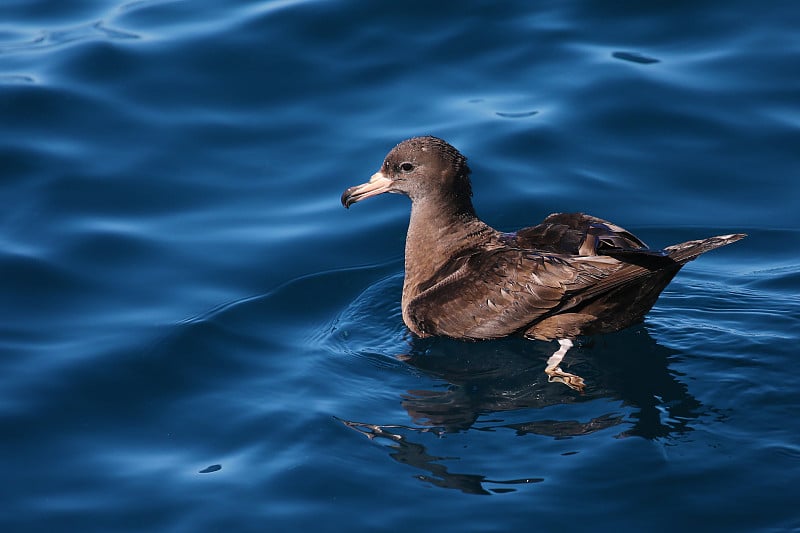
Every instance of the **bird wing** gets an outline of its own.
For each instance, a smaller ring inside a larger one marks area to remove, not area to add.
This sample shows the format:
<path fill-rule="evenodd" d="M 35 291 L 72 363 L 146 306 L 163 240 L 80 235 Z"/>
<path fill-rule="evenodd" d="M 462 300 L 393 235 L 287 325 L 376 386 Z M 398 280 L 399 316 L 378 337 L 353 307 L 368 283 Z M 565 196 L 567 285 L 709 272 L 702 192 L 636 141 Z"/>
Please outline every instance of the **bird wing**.
<path fill-rule="evenodd" d="M 514 233 L 516 244 L 519 248 L 566 254 L 577 255 L 581 253 L 580 248 L 586 242 L 587 236 L 593 241 L 592 254 L 597 252 L 602 253 L 609 249 L 647 251 L 647 245 L 627 230 L 608 221 L 592 216 L 581 213 L 555 213 L 548 216 L 538 225 L 518 230 Z"/>
<path fill-rule="evenodd" d="M 618 276 L 619 271 L 632 267 L 608 256 L 568 257 L 510 248 L 476 250 L 457 259 L 446 275 L 441 277 L 408 303 L 406 315 L 424 335 L 443 335 L 456 338 L 478 339 L 499 338 L 516 332 L 551 314 L 567 310 L 584 300 L 579 296 L 585 292 L 596 294 L 602 290 L 623 283 L 628 276 Z"/>

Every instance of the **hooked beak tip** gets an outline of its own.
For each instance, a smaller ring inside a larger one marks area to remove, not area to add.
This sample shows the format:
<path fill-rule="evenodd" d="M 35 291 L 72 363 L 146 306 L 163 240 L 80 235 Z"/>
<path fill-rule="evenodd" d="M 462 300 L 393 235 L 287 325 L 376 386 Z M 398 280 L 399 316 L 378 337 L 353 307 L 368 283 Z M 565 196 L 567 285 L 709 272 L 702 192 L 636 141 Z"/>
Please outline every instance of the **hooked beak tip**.
<path fill-rule="evenodd" d="M 351 187 L 344 191 L 341 197 L 341 203 L 344 208 L 348 209 L 355 201 L 352 195 L 353 188 L 355 187 Z"/>
<path fill-rule="evenodd" d="M 351 187 L 345 190 L 341 198 L 341 202 L 344 207 L 349 209 L 351 205 L 367 198 L 386 192 L 390 192 L 392 183 L 390 179 L 385 176 L 379 171 L 371 177 L 369 181 L 363 184 Z"/>

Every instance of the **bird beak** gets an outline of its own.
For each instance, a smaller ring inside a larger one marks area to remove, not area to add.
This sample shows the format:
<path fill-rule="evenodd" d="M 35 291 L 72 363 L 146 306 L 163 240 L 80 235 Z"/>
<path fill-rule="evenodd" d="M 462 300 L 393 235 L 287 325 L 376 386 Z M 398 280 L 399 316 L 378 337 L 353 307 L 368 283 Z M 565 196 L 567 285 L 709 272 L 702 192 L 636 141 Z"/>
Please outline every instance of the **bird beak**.
<path fill-rule="evenodd" d="M 391 191 L 392 180 L 379 171 L 372 175 L 369 181 L 363 184 L 351 187 L 344 191 L 341 198 L 342 205 L 347 209 L 353 204 L 367 198 Z"/>

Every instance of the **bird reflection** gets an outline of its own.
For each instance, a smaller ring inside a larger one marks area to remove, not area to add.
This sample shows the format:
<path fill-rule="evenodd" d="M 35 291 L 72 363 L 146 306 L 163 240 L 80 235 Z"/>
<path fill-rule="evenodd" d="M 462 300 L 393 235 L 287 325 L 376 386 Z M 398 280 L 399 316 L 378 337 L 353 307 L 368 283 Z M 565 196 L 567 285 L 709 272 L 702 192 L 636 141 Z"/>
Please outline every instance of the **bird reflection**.
<path fill-rule="evenodd" d="M 552 351 L 551 344 L 514 339 L 477 343 L 467 343 L 438 338 L 412 340 L 409 352 L 396 357 L 437 380 L 440 386 L 424 390 L 409 390 L 399 399 L 414 425 L 402 426 L 340 420 L 346 426 L 374 440 L 390 441 L 392 459 L 427 472 L 417 478 L 436 486 L 455 489 L 468 493 L 484 494 L 513 491 L 513 485 L 541 481 L 537 478 L 509 480 L 490 480 L 479 474 L 452 473 L 438 461 L 445 459 L 429 455 L 421 442 L 423 432 L 439 435 L 470 430 L 511 429 L 519 435 L 534 434 L 558 439 L 575 438 L 616 427 L 618 438 L 635 436 L 652 439 L 681 435 L 692 430 L 692 422 L 702 414 L 702 404 L 688 393 L 686 386 L 676 378 L 681 374 L 668 368 L 669 361 L 677 352 L 660 345 L 650 336 L 643 325 L 622 332 L 590 338 L 572 350 L 571 370 L 584 377 L 589 385 L 583 394 L 549 383 L 540 368 Z M 543 409 L 556 405 L 594 402 L 599 399 L 614 400 L 636 411 L 622 415 L 617 411 L 600 414 L 586 420 L 542 419 Z M 504 421 L 501 414 L 515 410 L 514 422 Z M 530 416 L 528 421 L 519 421 L 521 410 Z M 486 489 L 489 484 L 503 486 Z"/>
<path fill-rule="evenodd" d="M 547 376 L 541 373 L 541 364 L 551 350 L 550 344 L 514 339 L 471 344 L 443 339 L 426 340 L 414 339 L 409 353 L 397 357 L 407 363 L 446 382 L 447 386 L 439 390 L 409 390 L 402 398 L 402 404 L 416 424 L 442 427 L 449 432 L 469 429 L 484 414 L 528 408 L 540 409 L 555 404 L 588 402 L 601 398 L 617 399 L 640 410 L 633 425 L 624 430 L 622 436 L 635 435 L 651 439 L 687 430 L 691 420 L 697 417 L 700 403 L 688 394 L 686 386 L 675 379 L 677 373 L 668 369 L 668 360 L 675 352 L 656 343 L 643 326 L 622 332 L 593 338 L 573 355 L 572 370 L 586 378 L 592 385 L 582 394 L 549 384 Z M 566 424 L 562 421 L 554 421 L 551 428 L 544 428 L 542 421 L 530 425 L 531 432 L 558 437 L 576 436 L 625 422 L 613 416 L 583 423 Z"/>
<path fill-rule="evenodd" d="M 376 439 L 386 439 L 393 442 L 390 456 L 400 463 L 411 465 L 428 472 L 432 475 L 418 475 L 417 478 L 438 487 L 456 489 L 469 494 L 487 494 L 491 493 L 484 486 L 485 484 L 506 485 L 528 484 L 541 482 L 544 478 L 531 478 L 508 480 L 493 480 L 481 475 L 457 473 L 450 472 L 446 466 L 436 462 L 452 458 L 428 455 L 426 448 L 421 444 L 413 442 L 398 431 L 403 430 L 424 433 L 428 432 L 437 433 L 438 431 L 427 428 L 418 428 L 395 425 L 376 425 L 349 421 L 336 418 L 346 426 L 359 432 L 371 440 Z M 496 493 L 511 492 L 513 488 L 494 487 L 489 490 Z"/>

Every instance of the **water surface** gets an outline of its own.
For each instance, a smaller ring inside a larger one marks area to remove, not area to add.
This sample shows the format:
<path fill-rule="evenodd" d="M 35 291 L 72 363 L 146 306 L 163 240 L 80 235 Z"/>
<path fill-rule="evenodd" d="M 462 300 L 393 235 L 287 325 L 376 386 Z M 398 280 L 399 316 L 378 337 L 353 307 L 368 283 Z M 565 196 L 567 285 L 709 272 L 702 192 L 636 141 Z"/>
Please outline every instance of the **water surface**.
<path fill-rule="evenodd" d="M 800 313 L 800 180 L 800 79 L 796 74 L 800 13 L 793 2 L 599 4 L 592 2 L 416 2 L 234 1 L 10 0 L 0 6 L 0 446 L 4 462 L 0 524 L 4 531 L 136 531 L 391 530 L 484 531 L 592 529 L 762 531 L 800 529 L 796 486 L 800 456 L 796 351 Z M 401 322 L 399 306 L 408 200 L 395 196 L 378 197 L 345 212 L 338 200 L 344 188 L 367 180 L 394 143 L 421 133 L 443 136 L 470 158 L 478 214 L 500 230 L 513 230 L 557 211 L 585 211 L 621 224 L 655 247 L 721 233 L 746 232 L 750 237 L 689 264 L 669 286 L 643 324 L 619 333 L 584 339 L 568 354 L 568 369 L 587 379 L 584 395 L 548 381 L 542 370 L 554 344 L 513 339 L 479 343 L 413 339 Z"/>

